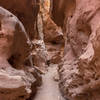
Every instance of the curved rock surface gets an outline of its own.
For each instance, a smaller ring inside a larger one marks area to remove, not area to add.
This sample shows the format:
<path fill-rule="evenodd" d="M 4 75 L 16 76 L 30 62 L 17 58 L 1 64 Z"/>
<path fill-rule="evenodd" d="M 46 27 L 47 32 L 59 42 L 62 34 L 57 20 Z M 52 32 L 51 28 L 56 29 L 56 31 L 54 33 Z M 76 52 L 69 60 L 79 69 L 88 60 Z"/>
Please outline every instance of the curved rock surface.
<path fill-rule="evenodd" d="M 8 10 L 18 17 L 19 19 L 23 24 L 31 40 L 33 39 L 35 35 L 34 28 L 34 27 L 38 12 L 39 12 L 39 5 L 40 7 L 39 1 L 41 0 L 16 0 L 18 1 L 14 0 L 10 0 L 12 1 L 6 0 L 0 0 L 0 6 L 1 6 Z"/>
<path fill-rule="evenodd" d="M 99 65 L 100 67 L 100 61 L 99 56 L 100 58 L 99 52 L 100 46 L 99 42 L 100 28 L 99 22 L 100 12 L 100 1 L 98 0 L 74 0 L 58 0 L 53 0 L 53 11 L 52 9 L 54 20 L 58 25 L 63 26 L 63 30 L 65 35 L 66 45 L 65 43 L 64 55 L 63 59 L 62 64 L 59 65 L 60 82 L 60 86 L 62 93 L 63 91 L 64 96 L 70 100 L 99 100 L 100 98 L 100 94 L 99 96 L 100 90 L 100 74 L 99 69 L 100 71 Z M 69 8 L 64 7 L 64 4 L 68 4 L 69 6 L 68 5 Z M 61 16 L 62 19 L 58 19 L 57 15 L 58 16 Z M 74 6 L 71 4 L 73 1 Z M 63 21 L 63 16 L 65 16 L 64 20 Z M 74 9 L 75 7 L 75 10 L 72 10 L 70 8 Z M 57 13 L 55 9 L 59 9 L 57 11 Z M 72 14 L 71 11 L 73 12 Z"/>
<path fill-rule="evenodd" d="M 31 67 L 24 66 L 24 62 L 26 58 L 27 58 L 30 53 L 30 46 L 29 39 L 23 25 L 22 24 L 18 19 L 18 18 L 11 13 L 5 9 L 1 7 L 0 8 L 0 100 L 25 100 L 27 99 L 36 92 L 36 86 L 40 84 L 37 84 L 37 80 L 40 79 L 41 81 L 41 79 L 37 74 L 34 69 L 30 68 Z"/>
<path fill-rule="evenodd" d="M 9 0 L 0 0 L 0 6 L 4 7 L 5 8 L 11 12 L 16 16 L 19 18 L 19 19 L 23 24 L 30 40 L 31 41 L 32 49 L 33 50 L 31 56 L 32 54 L 32 59 L 34 66 L 40 67 L 41 68 L 45 68 L 46 64 L 46 62 L 47 58 L 43 57 L 46 56 L 46 51 L 44 42 L 43 37 L 42 26 L 43 28 L 42 24 L 42 20 L 40 15 L 39 17 L 40 4 L 40 0 L 16 0 L 18 1 L 14 0 L 13 0 L 9 2 Z M 30 66 L 30 64 L 28 60 L 27 59 L 25 64 L 29 66 Z M 39 61 L 38 63 L 36 62 Z M 40 42 L 41 41 L 43 42 Z"/>

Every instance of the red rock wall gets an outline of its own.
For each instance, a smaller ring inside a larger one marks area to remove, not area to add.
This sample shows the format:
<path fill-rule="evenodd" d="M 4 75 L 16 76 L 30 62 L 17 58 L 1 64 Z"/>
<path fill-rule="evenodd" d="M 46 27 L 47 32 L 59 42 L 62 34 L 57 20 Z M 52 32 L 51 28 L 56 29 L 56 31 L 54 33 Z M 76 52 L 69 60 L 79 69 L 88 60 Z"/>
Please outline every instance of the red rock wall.
<path fill-rule="evenodd" d="M 41 80 L 40 76 L 37 73 L 33 68 L 29 66 L 25 66 L 24 63 L 24 62 L 28 57 L 30 53 L 30 44 L 28 41 L 28 37 L 25 29 L 23 25 L 16 16 L 11 13 L 7 10 L 1 7 L 0 8 L 0 43 L 0 100 L 8 100 L 6 99 L 12 100 L 16 99 L 17 100 L 25 100 L 29 98 L 31 100 L 30 96 L 34 96 L 35 92 L 36 92 L 36 88 L 39 84 L 36 83 L 38 82 L 42 81 Z"/>
<path fill-rule="evenodd" d="M 29 62 L 29 57 L 32 49 L 30 43 L 29 38 L 30 36 L 30 40 L 33 40 L 36 32 L 37 31 L 33 29 L 37 26 L 35 26 L 34 27 L 37 16 L 37 15 L 39 11 L 39 0 L 34 1 L 24 0 L 11 0 L 13 1 L 5 0 L 0 0 L 0 84 L 1 86 L 0 91 L 0 100 L 8 100 L 6 99 L 15 100 L 13 99 L 20 100 L 32 100 L 35 93 L 36 93 L 37 87 L 38 86 L 41 84 L 41 79 L 40 74 L 38 74 L 39 71 L 34 69 L 30 64 L 27 66 L 26 62 L 27 58 Z M 7 9 L 4 9 L 5 7 Z M 3 6 L 4 8 L 2 8 Z M 25 25 L 25 29 L 24 27 Z M 24 63 L 25 61 L 25 65 Z M 8 83 L 10 84 L 7 84 Z"/>
<path fill-rule="evenodd" d="M 35 34 L 34 29 L 34 25 L 37 15 L 39 11 L 39 5 L 40 7 L 39 2 L 39 0 L 16 0 L 18 1 L 14 0 L 10 0 L 12 1 L 6 0 L 0 0 L 0 6 L 1 6 L 8 10 L 18 17 L 23 24 L 24 24 L 25 28 L 29 35 L 30 39 L 33 39 L 35 35 L 33 34 Z"/>
<path fill-rule="evenodd" d="M 63 26 L 64 22 L 64 20 L 67 18 L 65 17 L 72 16 L 74 9 L 75 11 L 76 1 L 74 0 L 51 0 L 51 14 L 52 18 L 58 26 Z M 66 14 L 66 12 L 67 12 L 67 13 Z"/>
<path fill-rule="evenodd" d="M 14 0 L 11 1 L 7 0 L 0 0 L 0 6 L 2 6 L 10 11 L 20 19 L 20 20 L 23 24 L 32 43 L 33 49 L 32 47 L 33 51 L 32 55 L 33 57 L 33 64 L 38 67 L 42 67 L 41 68 L 45 67 L 46 59 L 44 56 L 46 54 L 44 53 L 45 51 L 46 50 L 42 50 L 42 47 L 43 45 L 43 49 L 45 49 L 45 47 L 44 40 L 41 40 L 41 37 L 43 37 L 42 34 L 42 32 L 39 33 L 39 32 L 42 28 L 42 25 L 41 18 L 38 17 L 38 14 L 40 10 L 40 0 L 16 0 L 18 1 Z M 27 60 L 26 64 L 29 65 L 30 65 Z M 39 48 L 37 46 L 38 44 Z M 36 61 L 41 61 L 39 62 Z M 39 29 L 38 28 L 39 25 Z M 42 51 L 41 53 L 41 49 Z M 38 23 L 39 21 L 39 24 Z"/>
<path fill-rule="evenodd" d="M 100 49 L 99 39 L 100 31 L 99 33 L 100 27 L 99 23 L 100 11 L 100 1 L 98 0 L 76 0 L 74 3 L 75 7 L 72 13 L 71 12 L 72 10 L 69 9 L 71 7 L 72 9 L 73 7 L 73 5 L 68 2 L 68 3 L 66 2 L 69 0 L 61 0 L 58 2 L 57 2 L 54 0 L 53 1 L 54 6 L 55 6 L 52 11 L 53 12 L 54 21 L 59 25 L 57 18 L 58 15 L 62 17 L 60 18 L 63 18 L 64 15 L 62 14 L 69 15 L 70 12 L 71 14 L 73 15 L 69 16 L 65 16 L 64 21 L 63 19 L 60 20 L 63 25 L 63 29 L 64 29 L 66 43 L 65 44 L 64 55 L 63 60 L 61 65 L 59 65 L 60 83 L 60 88 L 63 93 L 67 99 L 68 98 L 70 100 L 99 100 L 100 98 L 100 94 L 99 96 L 100 90 L 100 72 L 99 74 L 100 66 L 100 61 L 99 56 L 100 58 L 99 47 Z M 70 7 L 68 9 L 67 7 L 67 6 L 62 9 L 64 5 L 64 4 L 68 4 Z M 53 11 L 57 11 L 54 9 L 58 9 L 57 12 L 54 13 Z M 59 9 L 59 5 L 61 5 L 60 7 Z M 69 1 L 72 2 L 72 0 Z M 65 3 L 60 3 L 63 2 Z"/>

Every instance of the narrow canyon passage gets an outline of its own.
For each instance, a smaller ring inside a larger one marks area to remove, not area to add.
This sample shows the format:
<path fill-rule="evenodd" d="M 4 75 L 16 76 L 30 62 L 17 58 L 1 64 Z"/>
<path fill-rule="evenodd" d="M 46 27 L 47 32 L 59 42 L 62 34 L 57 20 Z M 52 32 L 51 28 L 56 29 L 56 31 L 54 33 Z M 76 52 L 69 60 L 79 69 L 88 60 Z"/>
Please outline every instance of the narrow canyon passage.
<path fill-rule="evenodd" d="M 64 99 L 61 95 L 61 94 L 59 90 L 58 83 L 59 82 L 55 81 L 55 77 L 57 76 L 57 65 L 53 64 L 55 65 L 49 65 L 51 66 L 47 69 L 49 70 L 45 73 L 46 74 L 42 76 L 43 80 L 43 83 L 40 88 L 39 87 L 36 97 L 32 100 L 64 100 Z"/>
<path fill-rule="evenodd" d="M 0 100 L 100 100 L 100 20 L 100 0 L 0 0 Z"/>

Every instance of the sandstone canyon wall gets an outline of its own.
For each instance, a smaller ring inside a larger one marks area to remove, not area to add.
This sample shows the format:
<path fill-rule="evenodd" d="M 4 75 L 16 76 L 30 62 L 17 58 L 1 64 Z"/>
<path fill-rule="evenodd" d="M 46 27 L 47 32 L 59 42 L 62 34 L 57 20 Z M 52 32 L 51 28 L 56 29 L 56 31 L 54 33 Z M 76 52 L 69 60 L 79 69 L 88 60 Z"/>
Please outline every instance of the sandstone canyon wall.
<path fill-rule="evenodd" d="M 99 16 L 100 18 L 100 1 L 98 0 L 53 0 L 52 3 L 52 18 L 56 23 L 62 27 L 64 33 L 65 45 L 63 58 L 61 64 L 59 64 L 60 84 L 60 88 L 64 95 L 64 96 L 70 100 L 100 100 L 100 75 L 100 71 L 99 73 L 100 67 L 100 57 L 99 53 L 100 43 L 99 39 L 100 33 Z"/>
<path fill-rule="evenodd" d="M 32 57 L 33 46 L 32 41 L 37 33 L 35 29 L 36 26 L 35 25 L 37 15 L 39 11 L 39 1 L 35 1 L 35 0 L 32 2 L 31 0 L 27 2 L 26 0 L 20 1 L 21 0 L 17 1 L 13 0 L 12 1 L 6 0 L 0 0 L 0 100 L 25 100 L 27 99 L 32 100 L 35 93 L 36 93 L 37 87 L 38 86 L 41 84 L 41 78 L 38 70 L 34 69 L 31 57 Z M 25 29 L 24 27 L 25 25 Z"/>
<path fill-rule="evenodd" d="M 14 0 L 10 0 L 12 1 L 6 0 L 0 0 L 0 6 L 1 6 L 13 13 L 13 14 L 19 18 L 19 19 L 23 24 L 31 40 L 32 39 L 33 39 L 35 35 L 34 28 L 35 23 L 37 16 L 37 15 L 39 11 L 40 3 L 39 5 L 40 0 L 16 0 L 18 1 Z"/>
<path fill-rule="evenodd" d="M 99 20 L 100 14 L 100 0 L 40 0 L 11 0 L 13 1 L 5 0 L 0 0 L 0 100 L 32 100 L 35 93 L 36 93 L 37 87 L 41 85 L 42 80 L 39 73 L 43 74 L 51 62 L 52 63 L 59 64 L 59 85 L 61 91 L 65 98 L 69 100 L 100 100 L 100 77 L 99 79 L 100 74 L 99 70 L 100 64 L 99 52 L 100 44 L 99 40 L 100 30 Z M 50 8 L 51 12 L 48 12 Z M 50 6 L 50 1 L 52 2 Z"/>
<path fill-rule="evenodd" d="M 50 17 L 49 9 L 50 3 L 49 5 L 49 0 L 44 1 L 42 6 L 42 1 L 36 0 L 20 0 L 16 1 L 14 0 L 10 1 L 6 0 L 0 0 L 0 7 L 1 5 L 0 13 L 0 30 L 1 28 L 0 37 L 1 45 L 0 47 L 1 53 L 0 61 L 1 66 L 0 70 L 1 74 L 0 76 L 1 78 L 0 82 L 1 86 L 0 93 L 0 99 L 5 100 L 9 99 L 10 100 L 32 100 L 34 95 L 35 94 L 37 90 L 37 86 L 40 86 L 42 81 L 40 74 L 45 72 L 47 65 L 48 67 L 50 63 L 56 63 L 60 62 L 62 54 L 64 43 L 63 34 L 61 28 L 56 25 L 52 20 Z M 6 85 L 7 82 L 10 83 Z M 5 86 L 2 85 L 5 84 Z"/>
<path fill-rule="evenodd" d="M 12 12 L 15 16 L 16 15 L 23 24 L 25 28 L 28 35 L 30 42 L 31 40 L 32 49 L 32 53 L 30 54 L 32 62 L 33 62 L 34 67 L 38 68 L 39 66 L 41 70 L 41 71 L 45 70 L 47 58 L 47 53 L 43 37 L 44 37 L 43 32 L 43 28 L 41 27 L 43 27 L 42 23 L 42 19 L 39 13 L 40 13 L 40 0 L 16 0 L 18 1 L 13 0 L 9 2 L 9 0 L 0 0 L 0 6 L 1 6 Z M 28 59 L 26 62 L 26 65 L 30 65 Z"/>
<path fill-rule="evenodd" d="M 48 63 L 53 63 L 58 64 L 60 62 L 62 55 L 64 45 L 64 41 L 62 29 L 56 25 L 52 19 L 51 20 L 50 13 L 50 8 L 51 10 L 50 5 L 50 0 L 40 0 L 42 1 L 41 3 L 40 12 L 43 19 L 43 28 L 44 40 L 46 47 L 46 48 L 48 52 L 48 56 L 47 60 L 48 59 L 47 63 L 50 64 Z"/>

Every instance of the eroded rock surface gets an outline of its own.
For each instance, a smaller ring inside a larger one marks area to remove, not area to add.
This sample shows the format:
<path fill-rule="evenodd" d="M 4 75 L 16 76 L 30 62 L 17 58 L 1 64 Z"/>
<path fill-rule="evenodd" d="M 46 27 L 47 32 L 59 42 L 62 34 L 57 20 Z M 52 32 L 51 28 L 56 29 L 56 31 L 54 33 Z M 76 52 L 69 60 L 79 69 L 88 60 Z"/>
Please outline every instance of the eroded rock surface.
<path fill-rule="evenodd" d="M 35 35 L 35 30 L 34 30 L 36 18 L 37 18 L 37 13 L 38 15 L 40 5 L 39 2 L 41 0 L 16 0 L 18 1 L 14 0 L 11 1 L 7 0 L 0 0 L 0 6 L 1 6 L 8 10 L 18 17 L 23 24 L 27 32 L 29 37 L 30 37 L 31 40 L 34 39 Z"/>
<path fill-rule="evenodd" d="M 44 40 L 48 53 L 48 59 L 47 64 L 51 63 L 55 63 L 56 64 L 60 62 L 62 55 L 62 53 L 64 45 L 64 41 L 62 29 L 56 25 L 52 19 L 50 17 L 50 10 L 49 12 L 50 8 L 50 0 L 44 0 L 41 2 L 41 6 L 40 9 L 41 7 L 40 11 L 41 15 L 43 18 L 43 26 Z"/>
<path fill-rule="evenodd" d="M 60 62 L 63 54 L 64 42 L 63 32 L 62 32 L 61 28 L 56 25 L 52 20 L 52 18 L 51 20 L 49 16 L 48 18 L 45 22 L 44 20 L 44 39 L 48 53 L 48 59 L 51 63 L 55 63 L 56 64 Z"/>
<path fill-rule="evenodd" d="M 59 65 L 60 82 L 60 86 L 61 90 L 65 96 L 67 98 L 70 100 L 99 100 L 100 98 L 99 94 L 100 92 L 100 80 L 99 75 L 100 77 L 99 69 L 100 71 L 99 64 L 99 56 L 100 58 L 99 51 L 100 46 L 99 42 L 99 38 L 100 32 L 99 33 L 100 27 L 99 23 L 100 11 L 100 1 L 98 0 L 74 0 L 69 0 L 63 1 L 65 0 L 59 0 L 59 2 L 55 0 L 52 2 L 57 5 L 56 7 L 54 4 L 54 8 L 52 9 L 58 9 L 56 13 L 56 10 L 53 10 L 53 16 L 55 22 L 59 25 L 63 26 L 63 30 L 65 35 L 66 45 L 65 43 L 64 55 L 63 59 L 62 64 Z M 57 18 L 58 15 L 62 16 L 61 18 L 63 17 L 62 13 L 64 13 L 65 18 L 58 21 Z M 67 8 L 63 6 L 68 2 L 69 8 Z M 70 8 L 74 9 L 72 8 L 75 7 L 75 10 L 71 10 Z M 60 24 L 56 22 L 58 22 L 63 22 Z M 75 6 L 72 5 L 72 1 L 73 3 Z M 65 8 L 63 9 L 62 9 L 63 7 Z M 71 14 L 68 13 L 70 12 Z"/>
<path fill-rule="evenodd" d="M 44 35 L 43 32 L 42 28 L 43 29 L 41 16 L 40 16 L 39 12 L 40 8 L 40 0 L 19 0 L 15 1 L 17 0 L 12 0 L 10 3 L 9 0 L 0 0 L 0 5 L 12 12 L 15 16 L 16 15 L 23 24 L 29 37 L 33 48 L 32 48 L 33 50 L 31 56 L 32 54 L 32 60 L 35 67 L 36 65 L 39 69 L 40 66 L 40 69 L 44 69 L 46 66 L 46 59 L 47 61 L 46 54 L 47 56 L 46 51 L 46 50 L 44 42 L 44 37 L 43 39 Z M 27 59 L 26 64 L 26 65 L 30 65 L 29 61 Z"/>
<path fill-rule="evenodd" d="M 34 45 L 34 50 L 32 52 L 33 60 L 33 64 L 38 67 L 41 71 L 45 72 L 47 67 L 47 58 L 48 60 L 47 56 L 48 58 L 48 53 L 45 46 L 44 41 L 45 40 L 34 40 L 33 42 L 32 40 L 33 47 Z"/>
<path fill-rule="evenodd" d="M 33 96 L 36 90 L 36 86 L 37 79 L 35 73 L 34 69 L 31 68 L 26 66 L 25 68 L 24 63 L 24 62 L 30 53 L 30 44 L 29 39 L 23 25 L 22 24 L 18 19 L 18 18 L 11 13 L 5 9 L 1 7 L 0 8 L 0 99 L 3 100 L 24 100 L 28 99 L 31 95 L 33 92 Z M 32 90 L 33 86 L 35 88 Z"/>

